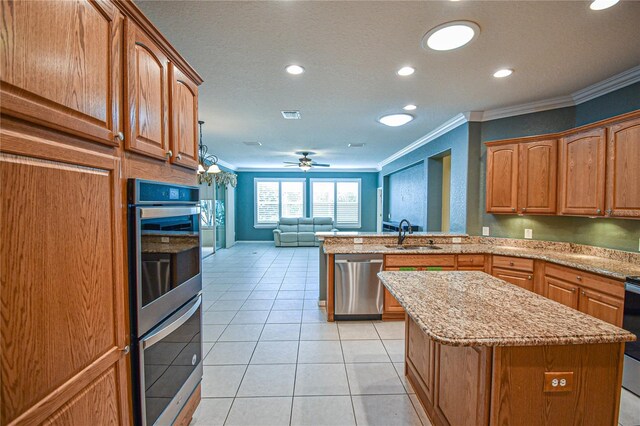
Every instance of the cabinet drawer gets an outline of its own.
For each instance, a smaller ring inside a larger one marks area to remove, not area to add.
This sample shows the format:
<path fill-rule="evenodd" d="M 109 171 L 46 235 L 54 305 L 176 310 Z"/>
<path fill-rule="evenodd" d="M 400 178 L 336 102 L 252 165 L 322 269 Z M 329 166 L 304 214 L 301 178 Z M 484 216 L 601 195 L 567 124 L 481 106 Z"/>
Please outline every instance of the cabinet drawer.
<path fill-rule="evenodd" d="M 578 285 L 581 287 L 598 291 L 618 297 L 624 297 L 624 285 L 622 281 L 607 278 L 581 271 L 580 270 L 547 263 L 545 266 L 545 275 L 559 278 L 570 283 Z"/>
<path fill-rule="evenodd" d="M 414 266 L 446 266 L 455 267 L 455 255 L 387 255 L 385 258 L 385 266 L 391 267 Z"/>
<path fill-rule="evenodd" d="M 484 266 L 484 255 L 480 254 L 472 254 L 470 255 L 458 255 L 458 261 L 457 263 L 458 267 L 480 267 Z"/>
<path fill-rule="evenodd" d="M 493 256 L 493 267 L 500 268 L 533 272 L 534 264 L 533 259 L 529 259 L 516 257 L 504 256 Z"/>

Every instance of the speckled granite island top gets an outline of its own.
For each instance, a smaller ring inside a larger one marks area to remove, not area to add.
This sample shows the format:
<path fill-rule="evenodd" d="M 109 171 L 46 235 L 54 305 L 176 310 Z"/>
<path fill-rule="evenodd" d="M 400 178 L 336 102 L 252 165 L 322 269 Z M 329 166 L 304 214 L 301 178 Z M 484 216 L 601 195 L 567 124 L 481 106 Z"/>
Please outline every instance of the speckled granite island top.
<path fill-rule="evenodd" d="M 530 346 L 627 342 L 635 340 L 635 336 L 629 332 L 545 298 L 482 272 L 454 271 L 450 272 L 382 272 L 378 274 L 383 284 L 405 309 L 408 314 L 429 337 L 438 343 L 455 346 Z"/>

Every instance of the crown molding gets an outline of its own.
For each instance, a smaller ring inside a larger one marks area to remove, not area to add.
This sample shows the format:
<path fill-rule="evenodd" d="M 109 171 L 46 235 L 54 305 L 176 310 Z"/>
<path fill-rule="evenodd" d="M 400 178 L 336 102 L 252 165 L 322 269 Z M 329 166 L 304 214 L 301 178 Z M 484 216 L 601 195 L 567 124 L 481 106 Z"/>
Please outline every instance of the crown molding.
<path fill-rule="evenodd" d="M 454 117 L 414 142 L 378 163 L 378 169 L 381 170 L 386 165 L 392 162 L 410 152 L 426 144 L 444 134 L 454 129 L 468 121 L 466 115 L 461 113 Z"/>
<path fill-rule="evenodd" d="M 577 105 L 614 91 L 638 82 L 640 82 L 640 65 L 639 65 L 628 70 L 575 92 L 571 94 L 575 104 Z"/>
<path fill-rule="evenodd" d="M 488 121 L 515 116 L 561 108 L 567 107 L 576 105 L 571 95 L 536 101 L 507 107 L 484 111 L 480 121 Z"/>
<path fill-rule="evenodd" d="M 379 171 L 377 168 L 313 168 L 306 173 L 375 173 Z M 235 170 L 238 172 L 255 172 L 278 173 L 305 173 L 298 168 L 290 167 L 292 168 L 260 168 L 242 167 Z"/>

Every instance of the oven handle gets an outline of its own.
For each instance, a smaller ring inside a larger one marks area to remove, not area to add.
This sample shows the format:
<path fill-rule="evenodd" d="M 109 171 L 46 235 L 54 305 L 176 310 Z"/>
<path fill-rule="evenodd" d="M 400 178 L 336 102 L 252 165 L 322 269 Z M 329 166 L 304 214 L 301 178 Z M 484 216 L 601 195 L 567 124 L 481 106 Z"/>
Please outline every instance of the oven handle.
<path fill-rule="evenodd" d="M 187 207 L 181 206 L 183 207 L 143 207 L 139 208 L 140 212 L 140 218 L 144 219 L 151 218 L 158 218 L 180 216 L 196 215 L 200 214 L 200 206 Z"/>
<path fill-rule="evenodd" d="M 142 346 L 143 350 L 152 346 L 180 327 L 195 313 L 202 303 L 202 296 L 198 295 L 197 299 L 189 306 L 189 305 L 182 308 L 168 319 L 163 322 L 164 326 L 142 339 Z"/>
<path fill-rule="evenodd" d="M 636 294 L 640 294 L 640 286 L 635 284 L 630 283 L 626 282 L 628 283 L 625 283 L 625 290 Z"/>

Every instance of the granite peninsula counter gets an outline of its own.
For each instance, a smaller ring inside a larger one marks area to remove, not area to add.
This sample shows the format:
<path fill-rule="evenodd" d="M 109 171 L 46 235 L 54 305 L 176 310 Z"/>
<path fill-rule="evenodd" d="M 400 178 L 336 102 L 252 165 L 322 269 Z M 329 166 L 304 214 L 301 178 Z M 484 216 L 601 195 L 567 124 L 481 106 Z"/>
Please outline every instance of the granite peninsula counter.
<path fill-rule="evenodd" d="M 515 424 L 538 425 L 617 425 L 623 362 L 624 342 L 635 340 L 634 334 L 479 271 L 419 272 L 380 272 L 380 280 L 406 310 L 405 371 L 433 425 L 498 425 Z"/>

